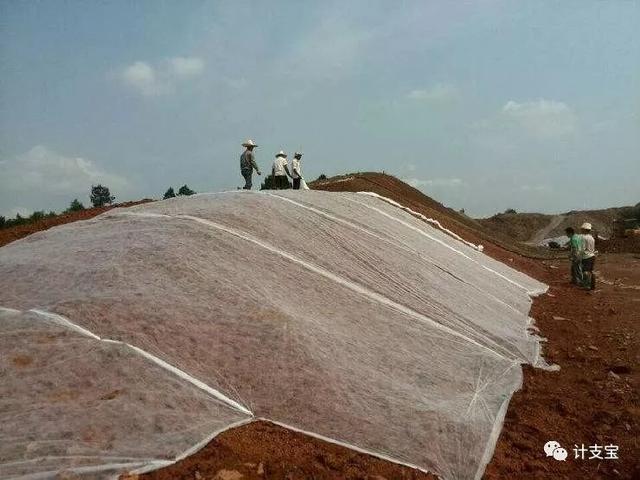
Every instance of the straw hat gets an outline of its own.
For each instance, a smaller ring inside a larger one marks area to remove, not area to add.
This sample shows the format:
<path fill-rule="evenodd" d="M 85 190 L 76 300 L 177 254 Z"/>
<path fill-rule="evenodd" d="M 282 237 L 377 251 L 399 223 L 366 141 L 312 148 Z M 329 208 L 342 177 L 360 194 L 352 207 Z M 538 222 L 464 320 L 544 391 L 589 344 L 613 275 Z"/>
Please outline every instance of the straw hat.
<path fill-rule="evenodd" d="M 286 158 L 287 156 L 286 152 L 285 154 L 282 150 L 276 154 L 276 157 L 282 157 Z"/>
<path fill-rule="evenodd" d="M 242 144 L 243 147 L 256 147 L 259 146 L 252 141 L 254 140 L 249 139 L 243 143 Z"/>
<path fill-rule="evenodd" d="M 592 227 L 591 223 L 587 222 L 586 222 L 581 225 L 581 229 L 587 230 L 591 230 L 592 228 Z"/>

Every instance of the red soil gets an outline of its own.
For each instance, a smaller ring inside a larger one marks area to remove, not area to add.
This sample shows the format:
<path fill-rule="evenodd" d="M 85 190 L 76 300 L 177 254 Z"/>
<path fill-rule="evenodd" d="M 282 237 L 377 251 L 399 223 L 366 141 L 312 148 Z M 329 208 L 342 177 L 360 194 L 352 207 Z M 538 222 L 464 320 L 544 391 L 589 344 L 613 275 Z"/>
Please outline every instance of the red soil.
<path fill-rule="evenodd" d="M 548 341 L 544 347 L 545 359 L 562 367 L 558 372 L 550 372 L 529 367 L 524 368 L 524 386 L 512 399 L 493 459 L 483 478 L 492 480 L 512 478 L 561 479 L 606 479 L 613 478 L 640 479 L 640 368 L 640 257 L 628 255 L 604 255 L 598 258 L 597 270 L 604 276 L 595 292 L 587 292 L 568 285 L 568 261 L 558 261 L 548 264 L 561 268 L 548 270 L 540 278 L 550 285 L 549 293 L 535 300 L 530 314 Z M 619 460 L 575 460 L 573 448 L 577 445 L 619 445 Z M 548 440 L 556 440 L 570 453 L 566 463 L 544 457 L 542 447 Z"/>
<path fill-rule="evenodd" d="M 34 222 L 2 229 L 0 229 L 0 247 L 14 241 L 39 231 L 46 230 L 52 227 L 76 221 L 89 219 L 116 207 L 126 207 L 154 201 L 150 199 L 144 199 L 139 201 L 127 202 L 101 207 L 88 208 L 80 211 L 61 214 L 51 218 L 47 218 Z"/>
<path fill-rule="evenodd" d="M 139 477 L 147 479 L 159 480 L 188 479 L 244 480 L 255 479 L 285 480 L 376 479 L 435 480 L 437 477 L 404 467 L 296 432 L 291 431 L 271 423 L 260 421 L 224 432 L 213 440 L 199 452 L 176 464 Z"/>
<path fill-rule="evenodd" d="M 527 268 L 535 270 L 538 262 L 526 257 L 547 258 L 551 256 L 548 250 L 523 245 L 510 238 L 488 230 L 475 220 L 459 213 L 445 206 L 429 197 L 420 191 L 392 176 L 378 173 L 360 173 L 342 177 L 337 180 L 331 179 L 320 182 L 314 182 L 310 185 L 312 189 L 331 191 L 370 191 L 389 198 L 426 216 L 437 220 L 446 228 L 475 244 L 482 244 L 485 248 L 485 252 L 493 257 L 524 271 L 528 272 Z M 520 254 L 515 256 L 513 252 Z"/>
<path fill-rule="evenodd" d="M 596 266 L 600 279 L 597 291 L 587 292 L 568 285 L 568 265 L 565 259 L 541 261 L 518 255 L 518 247 L 502 238 L 491 242 L 491 235 L 474 225 L 474 221 L 452 211 L 392 177 L 374 174 L 364 174 L 338 184 L 326 183 L 314 187 L 329 190 L 369 190 L 386 196 L 439 221 L 469 241 L 485 245 L 485 252 L 549 284 L 549 293 L 535 299 L 531 314 L 547 341 L 544 345 L 544 356 L 549 362 L 559 364 L 561 369 L 555 372 L 525 367 L 523 388 L 515 394 L 510 404 L 494 456 L 485 473 L 484 479 L 636 479 L 640 478 L 640 283 L 640 257 L 629 254 L 607 254 L 599 257 Z M 432 479 L 432 476 L 378 459 L 264 422 L 256 422 L 223 433 L 194 455 L 167 468 L 143 476 L 150 479 L 228 480 L 239 479 Z M 573 449 L 575 445 L 618 445 L 619 460 L 575 460 Z M 565 463 L 545 457 L 543 447 L 548 440 L 556 440 L 570 452 Z M 5 233 L 0 230 L 0 245 L 7 243 Z M 39 222 L 44 229 L 54 225 Z"/>

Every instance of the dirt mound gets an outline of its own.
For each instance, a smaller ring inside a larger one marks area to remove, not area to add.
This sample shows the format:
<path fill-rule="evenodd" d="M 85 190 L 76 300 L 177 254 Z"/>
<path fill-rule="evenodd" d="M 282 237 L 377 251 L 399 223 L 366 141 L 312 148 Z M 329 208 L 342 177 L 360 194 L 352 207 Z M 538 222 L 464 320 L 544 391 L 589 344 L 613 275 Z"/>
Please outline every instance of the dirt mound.
<path fill-rule="evenodd" d="M 568 283 L 568 262 L 564 260 L 541 261 L 523 257 L 505 248 L 485 242 L 487 253 L 551 285 L 549 293 L 535 299 L 531 313 L 547 342 L 544 346 L 545 358 L 560 365 L 561 369 L 555 372 L 526 368 L 523 387 L 511 400 L 494 456 L 483 478 L 493 480 L 512 478 L 565 479 L 640 478 L 640 339 L 640 260 L 633 255 L 607 254 L 600 256 L 596 268 L 601 279 L 597 291 L 589 292 L 570 287 Z M 426 479 L 430 476 L 263 422 L 257 422 L 223 433 L 197 453 L 170 467 L 143 476 L 161 479 L 211 479 L 215 478 L 276 479 Z M 468 240 L 477 242 L 486 238 L 474 221 L 452 211 L 392 177 L 375 174 L 359 174 L 341 179 L 313 184 L 315 188 L 329 190 L 373 190 L 438 220 Z M 0 245 L 42 229 L 75 220 L 90 218 L 106 210 L 92 209 L 77 215 L 73 214 L 27 226 L 0 231 Z M 575 460 L 573 448 L 577 445 L 617 445 L 619 460 L 587 460 Z M 543 444 L 552 439 L 559 441 L 570 453 L 566 463 L 544 457 Z M 605 251 L 609 246 L 598 244 L 599 251 Z"/>
<path fill-rule="evenodd" d="M 35 232 L 46 230 L 52 227 L 81 220 L 87 220 L 114 208 L 122 207 L 126 207 L 154 201 L 150 199 L 144 199 L 139 201 L 126 202 L 102 207 L 96 207 L 74 212 L 60 214 L 54 217 L 48 218 L 25 224 L 13 226 L 8 228 L 0 229 L 0 247 L 9 243 L 27 236 Z"/>
<path fill-rule="evenodd" d="M 555 372 L 525 367 L 523 388 L 512 397 L 494 455 L 483 477 L 487 480 L 526 478 L 571 480 L 576 479 L 640 479 L 640 373 L 638 353 L 640 349 L 640 260 L 630 255 L 605 255 L 599 259 L 599 270 L 606 279 L 594 293 L 572 288 L 567 281 L 568 261 L 534 262 L 528 272 L 551 285 L 549 293 L 535 299 L 531 314 L 548 342 L 544 348 L 547 361 L 560 365 L 561 369 Z M 140 476 L 149 480 L 184 479 L 213 479 L 221 473 L 236 472 L 246 480 L 271 479 L 422 479 L 430 479 L 434 477 L 264 422 L 256 422 L 223 433 L 197 453 L 169 467 Z M 617 460 L 589 460 L 589 452 L 583 460 L 575 458 L 574 445 L 618 446 Z M 543 445 L 551 439 L 558 441 L 570 453 L 565 463 L 544 456 Z M 616 276 L 625 274 L 623 283 Z"/>
<path fill-rule="evenodd" d="M 607 240 L 598 239 L 596 243 L 596 249 L 601 253 L 631 253 L 640 254 L 640 236 L 631 236 L 624 238 L 614 238 Z"/>
<path fill-rule="evenodd" d="M 593 226 L 594 232 L 605 237 L 611 237 L 614 219 L 619 218 L 621 212 L 630 207 L 620 207 L 598 210 L 571 211 L 558 215 L 551 215 L 535 213 L 500 213 L 488 218 L 478 219 L 477 222 L 484 227 L 521 242 L 531 241 L 555 219 L 560 220 L 553 223 L 552 227 L 545 231 L 544 238 L 552 238 L 562 236 L 567 226 L 576 229 L 584 222 L 590 222 Z"/>
<path fill-rule="evenodd" d="M 392 199 L 430 218 L 438 220 L 441 224 L 466 240 L 476 244 L 483 244 L 487 253 L 501 260 L 513 257 L 505 256 L 505 251 L 519 254 L 525 257 L 536 258 L 550 258 L 549 250 L 521 244 L 512 237 L 499 230 L 494 231 L 476 220 L 449 208 L 434 200 L 415 188 L 390 175 L 372 172 L 367 172 L 334 177 L 320 181 L 310 182 L 310 188 L 329 191 L 370 191 Z M 502 247 L 496 250 L 496 246 Z"/>
<path fill-rule="evenodd" d="M 501 213 L 486 219 L 479 219 L 478 222 L 485 227 L 495 232 L 498 232 L 519 242 L 524 242 L 528 241 L 539 231 L 548 225 L 553 216 L 551 215 L 532 213 Z"/>

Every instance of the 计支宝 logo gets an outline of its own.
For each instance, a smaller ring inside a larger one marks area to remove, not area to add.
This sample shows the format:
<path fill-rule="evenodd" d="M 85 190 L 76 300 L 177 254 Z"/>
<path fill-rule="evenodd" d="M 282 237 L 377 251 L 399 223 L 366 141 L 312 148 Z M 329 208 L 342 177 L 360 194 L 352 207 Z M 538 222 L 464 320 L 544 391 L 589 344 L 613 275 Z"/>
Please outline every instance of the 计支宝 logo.
<path fill-rule="evenodd" d="M 544 446 L 544 450 L 547 457 L 552 457 L 558 461 L 565 461 L 568 455 L 567 450 L 563 448 L 557 441 L 552 441 L 547 442 Z"/>

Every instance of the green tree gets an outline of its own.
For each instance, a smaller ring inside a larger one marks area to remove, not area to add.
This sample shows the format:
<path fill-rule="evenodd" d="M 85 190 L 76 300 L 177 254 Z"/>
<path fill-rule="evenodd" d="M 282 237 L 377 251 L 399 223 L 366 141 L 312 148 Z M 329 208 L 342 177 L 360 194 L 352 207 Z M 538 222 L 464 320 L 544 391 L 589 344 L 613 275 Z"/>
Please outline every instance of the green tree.
<path fill-rule="evenodd" d="M 163 199 L 173 198 L 176 197 L 173 187 L 169 187 L 167 191 L 164 194 Z"/>
<path fill-rule="evenodd" d="M 72 212 L 81 211 L 85 209 L 84 205 L 76 198 L 70 204 L 70 205 L 66 211 L 67 212 Z"/>
<path fill-rule="evenodd" d="M 185 196 L 189 196 L 195 194 L 196 192 L 192 190 L 185 184 L 186 185 L 181 186 L 178 191 L 178 195 Z"/>
<path fill-rule="evenodd" d="M 29 221 L 33 222 L 41 220 L 45 217 L 45 212 L 43 211 L 35 211 L 30 215 L 29 220 Z"/>
<path fill-rule="evenodd" d="M 90 198 L 93 206 L 96 207 L 101 207 L 105 205 L 113 203 L 115 196 L 111 195 L 108 187 L 107 187 L 100 184 L 95 186 L 92 185 Z"/>

